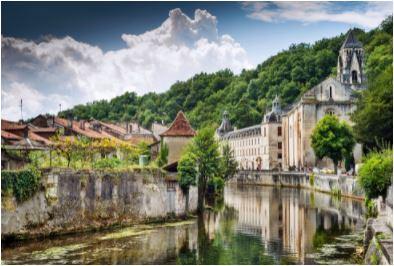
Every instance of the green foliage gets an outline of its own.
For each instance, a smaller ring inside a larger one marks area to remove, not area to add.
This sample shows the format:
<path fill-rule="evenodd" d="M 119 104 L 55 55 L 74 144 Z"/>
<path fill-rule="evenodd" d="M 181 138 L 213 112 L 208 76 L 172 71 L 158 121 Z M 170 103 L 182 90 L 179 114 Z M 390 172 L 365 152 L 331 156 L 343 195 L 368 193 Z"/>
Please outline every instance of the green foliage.
<path fill-rule="evenodd" d="M 355 122 L 354 129 L 356 138 L 368 148 L 372 148 L 377 147 L 377 141 L 386 141 L 392 143 L 393 135 L 393 90 L 392 92 L 393 82 L 392 78 L 393 74 L 393 67 L 390 65 L 381 72 L 375 77 L 371 78 L 369 84 L 368 89 L 363 92 L 362 93 L 357 102 L 357 109 L 352 115 L 351 119 Z"/>
<path fill-rule="evenodd" d="M 225 181 L 229 180 L 236 172 L 237 168 L 237 162 L 234 157 L 233 152 L 230 147 L 226 142 L 222 147 L 222 155 L 220 163 L 221 163 L 220 167 L 222 172 L 221 175 Z"/>
<path fill-rule="evenodd" d="M 216 176 L 209 180 L 208 185 L 210 187 L 211 187 L 215 194 L 221 194 L 222 190 L 223 191 L 225 184 L 225 180 L 221 177 Z"/>
<path fill-rule="evenodd" d="M 269 58 L 252 70 L 243 70 L 240 75 L 235 75 L 228 69 L 222 70 L 212 74 L 202 73 L 197 74 L 185 81 L 179 81 L 175 83 L 164 93 L 149 93 L 139 97 L 133 92 L 128 92 L 109 101 L 105 100 L 97 101 L 83 105 L 78 105 L 71 109 L 61 112 L 59 116 L 66 117 L 70 115 L 85 119 L 95 118 L 101 120 L 136 120 L 147 128 L 154 121 L 172 122 L 179 110 L 184 110 L 194 128 L 199 129 L 219 122 L 223 109 L 227 109 L 230 114 L 230 119 L 237 128 L 252 125 L 261 122 L 261 116 L 276 94 L 280 95 L 284 105 L 292 103 L 304 92 L 335 72 L 338 54 L 341 45 L 345 38 L 345 34 L 336 37 L 323 39 L 312 45 L 303 43 L 292 45 L 287 49 Z M 369 80 L 374 79 L 377 73 L 392 63 L 392 21 L 390 17 L 384 21 L 379 28 L 366 32 L 356 29 L 356 36 L 364 45 L 367 58 L 366 62 L 367 68 L 370 73 Z"/>
<path fill-rule="evenodd" d="M 15 171 L 9 171 L 3 170 L 1 173 L 1 186 L 2 196 L 9 196 L 14 195 L 18 202 L 22 202 L 33 196 L 35 192 L 39 189 L 41 177 L 40 173 L 36 170 L 32 168 L 32 169 L 23 170 Z"/>
<path fill-rule="evenodd" d="M 336 170 L 337 165 L 339 161 L 348 156 L 352 153 L 353 148 L 355 145 L 355 140 L 350 127 L 347 125 L 345 121 L 340 121 L 336 116 L 330 115 L 326 115 L 318 122 L 312 133 L 311 140 L 311 144 L 317 157 L 321 159 L 325 156 L 332 159 Z"/>
<path fill-rule="evenodd" d="M 312 171 L 312 173 L 309 177 L 309 183 L 312 188 L 314 185 L 315 175 Z"/>
<path fill-rule="evenodd" d="M 183 154 L 178 163 L 178 168 L 177 166 L 179 178 L 179 184 L 181 188 L 184 192 L 188 192 L 189 189 L 191 185 L 195 185 L 196 184 L 197 172 L 195 160 L 190 152 L 185 152 L 187 153 Z"/>
<path fill-rule="evenodd" d="M 160 168 L 161 167 L 167 164 L 168 160 L 169 149 L 167 144 L 162 141 L 161 141 L 160 145 L 160 149 L 157 160 L 157 164 Z"/>
<path fill-rule="evenodd" d="M 366 212 L 365 214 L 366 218 L 376 218 L 378 216 L 378 212 L 376 204 L 374 201 L 368 198 L 365 198 L 365 202 Z"/>
<path fill-rule="evenodd" d="M 110 158 L 102 158 L 98 160 L 96 160 L 93 164 L 93 168 L 98 169 L 112 169 L 116 168 L 120 166 L 122 162 L 118 158 L 114 157 Z"/>
<path fill-rule="evenodd" d="M 192 155 L 194 159 L 195 165 L 197 168 L 197 174 L 198 178 L 197 182 L 198 188 L 198 210 L 203 212 L 204 206 L 205 195 L 207 189 L 208 181 L 213 178 L 220 175 L 221 171 L 220 166 L 220 158 L 219 153 L 218 144 L 214 137 L 215 130 L 211 127 L 207 127 L 202 129 L 198 131 L 196 136 L 193 139 L 189 147 L 189 151 Z"/>
<path fill-rule="evenodd" d="M 386 197 L 387 188 L 391 185 L 392 181 L 393 163 L 393 155 L 392 150 L 385 150 L 380 152 L 376 151 L 372 152 L 365 157 L 362 165 L 359 171 L 359 178 L 358 180 L 365 193 L 368 198 L 376 198 L 379 196 Z"/>

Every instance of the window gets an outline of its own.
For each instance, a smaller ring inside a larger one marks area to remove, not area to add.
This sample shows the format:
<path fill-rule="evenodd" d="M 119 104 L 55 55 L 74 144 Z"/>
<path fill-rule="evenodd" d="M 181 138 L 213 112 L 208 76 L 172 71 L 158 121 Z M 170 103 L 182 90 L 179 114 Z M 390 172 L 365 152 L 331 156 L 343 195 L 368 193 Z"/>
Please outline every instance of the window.
<path fill-rule="evenodd" d="M 282 153 L 278 153 L 278 159 L 282 159 Z"/>
<path fill-rule="evenodd" d="M 329 90 L 329 98 L 332 99 L 332 88 L 330 85 Z"/>
<path fill-rule="evenodd" d="M 266 128 L 264 126 L 264 137 L 266 137 Z"/>
<path fill-rule="evenodd" d="M 282 149 L 282 142 L 278 142 L 278 149 Z"/>
<path fill-rule="evenodd" d="M 278 136 L 282 136 L 282 132 L 281 127 L 278 127 L 277 131 L 278 130 L 277 134 L 278 132 Z"/>
<path fill-rule="evenodd" d="M 358 81 L 357 75 L 357 71 L 353 70 L 352 73 L 352 83 L 357 83 Z"/>
<path fill-rule="evenodd" d="M 331 115 L 335 115 L 335 113 L 334 109 L 327 109 L 326 112 L 326 114 Z"/>

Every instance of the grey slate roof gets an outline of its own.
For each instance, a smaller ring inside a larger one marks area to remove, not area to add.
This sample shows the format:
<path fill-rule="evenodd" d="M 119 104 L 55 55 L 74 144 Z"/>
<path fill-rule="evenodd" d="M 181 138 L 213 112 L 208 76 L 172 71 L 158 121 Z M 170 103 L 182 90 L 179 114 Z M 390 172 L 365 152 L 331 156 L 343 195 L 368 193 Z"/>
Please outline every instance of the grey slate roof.
<path fill-rule="evenodd" d="M 341 49 L 346 48 L 362 48 L 362 46 L 361 42 L 358 41 L 355 36 L 353 30 L 350 30 L 347 34 L 347 35 L 344 42 L 341 47 Z"/>

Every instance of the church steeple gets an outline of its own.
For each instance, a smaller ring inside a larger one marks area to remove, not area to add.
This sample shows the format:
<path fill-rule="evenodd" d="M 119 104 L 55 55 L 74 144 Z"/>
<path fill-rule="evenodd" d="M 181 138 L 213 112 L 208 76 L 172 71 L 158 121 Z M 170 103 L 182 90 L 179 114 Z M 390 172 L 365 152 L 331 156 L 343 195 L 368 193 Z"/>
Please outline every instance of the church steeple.
<path fill-rule="evenodd" d="M 233 129 L 229 120 L 228 116 L 228 112 L 225 110 L 223 113 L 222 120 L 221 124 L 217 130 L 218 135 L 221 136 L 233 130 Z"/>
<path fill-rule="evenodd" d="M 365 82 L 364 63 L 364 50 L 361 42 L 359 42 L 355 36 L 354 32 L 351 28 L 348 32 L 339 52 L 337 68 L 337 78 L 341 83 L 353 85 L 359 85 Z"/>

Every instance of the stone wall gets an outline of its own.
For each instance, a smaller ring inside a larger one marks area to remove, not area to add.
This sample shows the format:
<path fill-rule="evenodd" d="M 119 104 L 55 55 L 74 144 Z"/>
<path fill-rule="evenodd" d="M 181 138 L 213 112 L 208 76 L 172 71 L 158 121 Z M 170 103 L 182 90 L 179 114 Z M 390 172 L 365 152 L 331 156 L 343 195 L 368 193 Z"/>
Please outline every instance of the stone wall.
<path fill-rule="evenodd" d="M 238 171 L 236 175 L 232 178 L 230 182 L 242 184 L 263 185 L 279 186 L 298 187 L 307 188 L 329 193 L 341 191 L 341 195 L 361 199 L 365 198 L 362 189 L 358 185 L 355 178 L 350 176 L 342 176 L 330 175 L 314 174 L 312 179 L 312 174 L 293 172 L 260 171 Z"/>
<path fill-rule="evenodd" d="M 76 171 L 69 169 L 52 169 L 44 171 L 42 179 L 42 189 L 31 198 L 23 203 L 17 204 L 15 199 L 3 198 L 1 215 L 2 237 L 14 236 L 29 237 L 94 229 L 115 225 L 140 223 L 155 220 L 162 220 L 169 216 L 183 216 L 185 209 L 185 197 L 177 182 L 173 178 L 169 178 L 159 170 L 140 170 L 117 172 L 80 170 Z M 197 206 L 197 188 L 191 187 L 189 195 L 189 211 L 194 212 Z"/>

